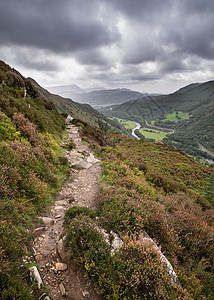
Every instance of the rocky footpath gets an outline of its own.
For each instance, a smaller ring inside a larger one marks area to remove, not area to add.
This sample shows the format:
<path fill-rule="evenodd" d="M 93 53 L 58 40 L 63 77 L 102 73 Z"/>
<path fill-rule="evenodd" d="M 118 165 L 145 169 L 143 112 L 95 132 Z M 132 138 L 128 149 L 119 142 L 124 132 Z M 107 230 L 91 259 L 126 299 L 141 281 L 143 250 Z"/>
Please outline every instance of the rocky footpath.
<path fill-rule="evenodd" d="M 63 230 L 63 220 L 65 211 L 72 206 L 84 206 L 92 209 L 96 207 L 97 196 L 99 192 L 99 179 L 101 172 L 101 167 L 98 159 L 94 157 L 92 152 L 87 145 L 83 145 L 79 132 L 79 128 L 69 124 L 67 128 L 69 137 L 75 144 L 75 148 L 65 153 L 70 165 L 70 176 L 56 197 L 55 204 L 42 216 L 38 218 L 41 225 L 34 230 L 35 239 L 33 245 L 34 257 L 36 262 L 39 266 L 39 273 L 37 273 L 38 269 L 34 267 L 30 269 L 31 277 L 35 279 L 39 285 L 44 284 L 50 291 L 50 298 L 45 294 L 41 299 L 72 299 L 76 300 L 87 299 L 104 299 L 97 294 L 92 284 L 88 279 L 84 278 L 84 274 L 67 255 L 64 250 L 64 240 L 59 238 Z"/>

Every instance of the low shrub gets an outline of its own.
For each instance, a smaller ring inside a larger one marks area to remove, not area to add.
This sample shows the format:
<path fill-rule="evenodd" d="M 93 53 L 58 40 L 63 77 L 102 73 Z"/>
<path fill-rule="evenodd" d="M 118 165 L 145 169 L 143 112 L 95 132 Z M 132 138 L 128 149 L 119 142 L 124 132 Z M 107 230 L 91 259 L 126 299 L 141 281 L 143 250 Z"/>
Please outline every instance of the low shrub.
<path fill-rule="evenodd" d="M 121 249 L 113 255 L 110 254 L 110 247 L 106 242 L 103 233 L 98 228 L 94 220 L 83 214 L 76 215 L 72 212 L 70 222 L 66 224 L 66 244 L 67 250 L 71 252 L 77 262 L 83 265 L 87 276 L 92 278 L 99 291 L 104 295 L 106 299 L 143 299 L 170 299 L 174 299 L 178 296 L 185 294 L 184 290 L 172 287 L 170 279 L 165 266 L 161 261 L 157 251 L 149 241 L 143 241 L 141 234 L 138 237 L 135 235 L 124 237 L 124 243 Z"/>
<path fill-rule="evenodd" d="M 96 212 L 86 207 L 72 206 L 74 207 L 69 208 L 66 212 L 64 218 L 64 226 L 65 226 L 69 225 L 73 218 L 74 218 L 80 215 L 84 215 L 88 216 L 93 219 L 95 218 L 96 214 Z"/>

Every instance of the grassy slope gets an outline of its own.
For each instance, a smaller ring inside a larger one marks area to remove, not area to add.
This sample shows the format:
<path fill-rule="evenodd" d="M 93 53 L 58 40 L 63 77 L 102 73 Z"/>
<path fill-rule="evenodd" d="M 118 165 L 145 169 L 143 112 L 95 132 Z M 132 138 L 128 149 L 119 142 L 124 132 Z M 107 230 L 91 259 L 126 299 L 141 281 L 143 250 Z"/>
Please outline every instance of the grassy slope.
<path fill-rule="evenodd" d="M 41 209 L 53 201 L 53 196 L 60 187 L 66 175 L 68 167 L 67 161 L 63 157 L 63 150 L 59 145 L 64 133 L 65 125 L 64 117 L 58 113 L 53 103 L 49 102 L 46 98 L 42 97 L 30 81 L 24 78 L 21 74 L 4 63 L 0 61 L 0 205 L 0 289 L 1 299 L 38 299 L 43 289 L 37 294 L 37 290 L 30 283 L 27 270 L 27 262 L 20 270 L 21 258 L 22 256 L 30 253 L 25 246 L 29 246 L 30 233 L 34 218 Z M 24 90 L 26 89 L 26 97 L 24 97 Z"/>
<path fill-rule="evenodd" d="M 96 213 L 84 210 L 83 215 L 79 210 L 71 209 L 68 213 L 66 219 L 67 245 L 78 261 L 82 261 L 88 275 L 92 277 L 99 288 L 107 299 L 141 299 L 142 294 L 149 299 L 202 299 L 205 295 L 208 299 L 212 299 L 213 290 L 212 286 L 213 274 L 212 262 L 213 258 L 213 230 L 212 207 L 203 195 L 207 180 L 211 180 L 212 169 L 202 165 L 191 158 L 172 147 L 160 144 L 150 143 L 143 139 L 138 141 L 113 133 L 108 138 L 106 146 L 101 147 L 97 144 L 96 151 L 102 158 L 103 172 L 99 208 Z M 169 281 L 151 249 L 141 241 L 141 236 L 144 229 L 161 246 L 162 250 L 172 264 L 184 289 L 171 289 Z M 93 222 L 109 231 L 116 232 L 124 241 L 123 247 L 116 256 L 111 257 L 107 246 L 101 234 L 90 227 Z M 207 195 L 211 193 L 210 187 Z M 96 214 L 99 218 L 95 220 Z"/>

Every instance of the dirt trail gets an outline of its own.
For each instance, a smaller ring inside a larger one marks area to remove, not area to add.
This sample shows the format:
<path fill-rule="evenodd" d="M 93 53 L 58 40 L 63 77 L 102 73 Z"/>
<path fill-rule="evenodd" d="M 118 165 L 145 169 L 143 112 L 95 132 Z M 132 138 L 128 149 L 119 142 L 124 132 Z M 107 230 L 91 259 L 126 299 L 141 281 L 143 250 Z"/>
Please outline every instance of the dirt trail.
<path fill-rule="evenodd" d="M 59 237 L 62 232 L 62 227 L 64 214 L 67 209 L 72 206 L 85 206 L 91 208 L 96 208 L 96 197 L 99 191 L 99 177 L 101 173 L 101 167 L 98 160 L 94 156 L 92 152 L 87 145 L 83 145 L 81 139 L 78 128 L 73 125 L 69 125 L 67 128 L 69 136 L 69 139 L 72 139 L 76 145 L 75 149 L 66 152 L 65 155 L 68 159 L 70 166 L 76 165 L 76 168 L 70 168 L 70 174 L 69 178 L 56 197 L 54 206 L 49 209 L 42 218 L 45 225 L 45 229 L 38 230 L 38 234 L 34 240 L 35 258 L 40 269 L 40 273 L 43 283 L 51 292 L 51 299 L 72 299 L 76 300 L 87 299 L 104 299 L 97 294 L 93 286 L 89 280 L 85 278 L 83 272 L 73 263 L 67 264 L 68 268 L 63 271 L 57 270 L 56 263 L 62 261 L 58 253 L 57 248 Z"/>

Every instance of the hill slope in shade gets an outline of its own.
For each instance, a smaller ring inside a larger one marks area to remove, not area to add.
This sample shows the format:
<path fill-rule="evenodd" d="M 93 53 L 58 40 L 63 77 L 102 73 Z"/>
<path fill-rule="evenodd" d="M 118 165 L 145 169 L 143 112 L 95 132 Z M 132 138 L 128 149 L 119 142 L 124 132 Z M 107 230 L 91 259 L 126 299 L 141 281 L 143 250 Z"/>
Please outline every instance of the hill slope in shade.
<path fill-rule="evenodd" d="M 110 129 L 114 130 L 118 130 L 127 134 L 129 134 L 118 122 L 109 119 L 101 113 L 96 110 L 93 108 L 88 104 L 81 104 L 72 100 L 68 98 L 64 98 L 58 95 L 52 94 L 45 89 L 40 86 L 36 81 L 30 78 L 29 79 L 37 89 L 40 93 L 42 95 L 47 99 L 50 101 L 55 104 L 60 113 L 69 114 L 74 118 L 80 119 L 81 120 L 91 125 L 96 127 L 103 126 L 109 126 Z"/>
<path fill-rule="evenodd" d="M 35 285 L 31 285 L 28 276 L 28 270 L 29 264 L 22 261 L 23 256 L 32 255 L 33 252 L 29 243 L 32 238 L 33 221 L 39 212 L 53 201 L 54 196 L 62 184 L 67 174 L 68 168 L 68 164 L 63 155 L 63 149 L 59 146 L 65 133 L 65 122 L 64 118 L 57 110 L 54 104 L 42 96 L 29 80 L 25 78 L 17 71 L 0 61 L 0 221 L 0 299 L 20 299 L 31 300 L 38 299 L 44 291 L 43 286 L 39 292 Z"/>

